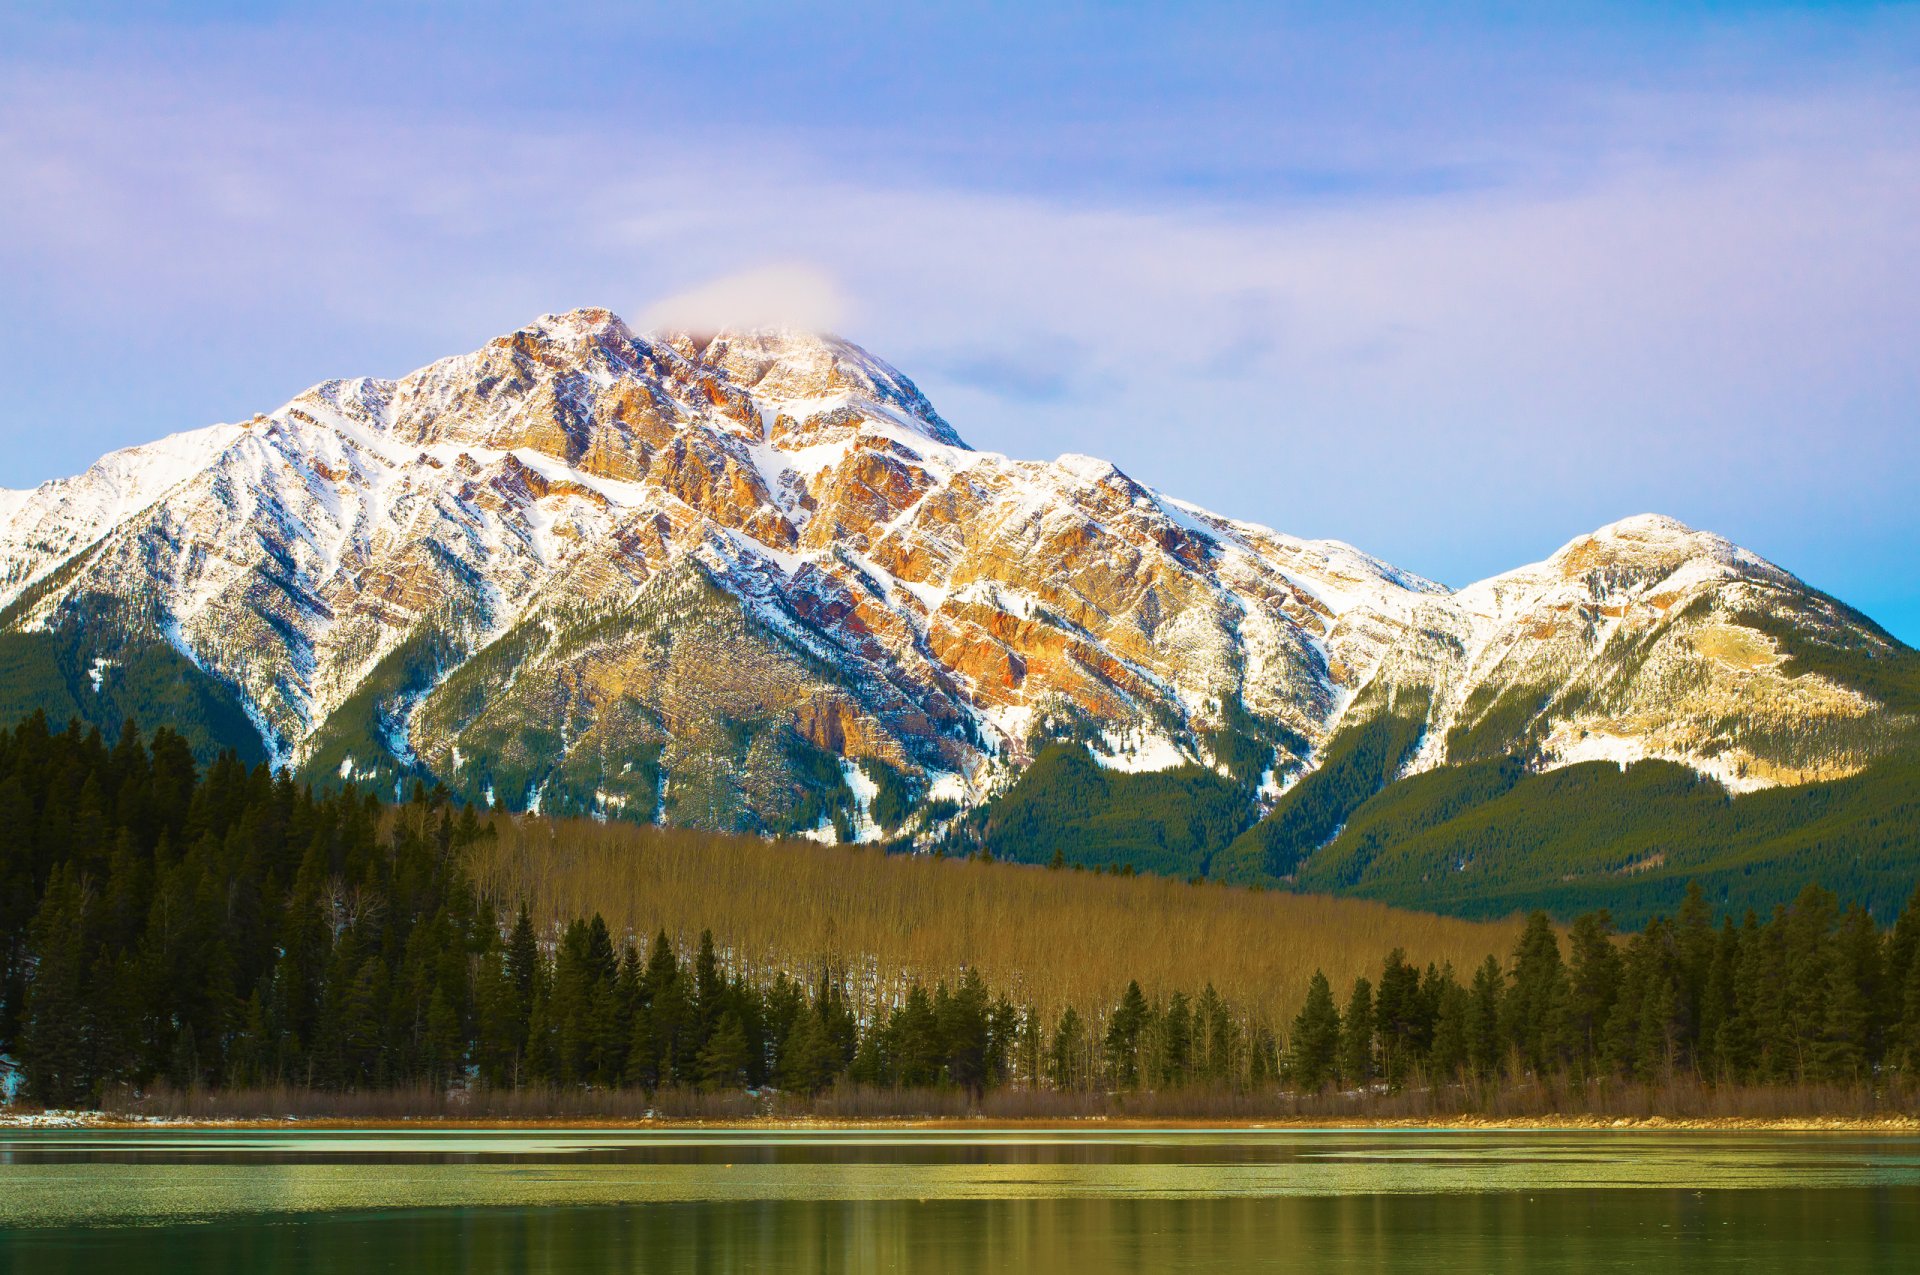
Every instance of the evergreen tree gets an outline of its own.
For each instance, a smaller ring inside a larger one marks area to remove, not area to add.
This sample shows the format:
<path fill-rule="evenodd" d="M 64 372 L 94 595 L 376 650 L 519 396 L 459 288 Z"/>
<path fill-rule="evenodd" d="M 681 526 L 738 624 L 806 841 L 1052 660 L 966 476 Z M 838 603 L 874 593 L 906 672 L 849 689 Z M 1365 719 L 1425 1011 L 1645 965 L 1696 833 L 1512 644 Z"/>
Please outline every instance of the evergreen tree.
<path fill-rule="evenodd" d="M 1156 1073 L 1160 1084 L 1179 1087 L 1187 1082 L 1191 1073 L 1193 1049 L 1193 1021 L 1189 1000 L 1183 993 L 1176 992 L 1170 999 L 1166 1010 L 1159 1016 L 1160 1044 Z"/>
<path fill-rule="evenodd" d="M 1420 990 L 1420 971 L 1407 961 L 1402 950 L 1395 947 L 1384 960 L 1378 993 L 1374 1003 L 1375 1025 L 1379 1039 L 1380 1073 L 1396 1088 L 1405 1083 L 1424 1048 L 1430 1024 Z"/>
<path fill-rule="evenodd" d="M 720 1020 L 728 1010 L 726 983 L 720 971 L 711 930 L 703 930 L 693 970 L 692 1005 L 692 1051 L 696 1054 L 704 1050 Z"/>
<path fill-rule="evenodd" d="M 1920 1074 L 1920 959 L 1908 962 L 1901 998 L 1902 1007 L 1898 1030 L 1898 1046 L 1892 1052 L 1897 1064 L 1912 1074 Z"/>
<path fill-rule="evenodd" d="M 841 1063 L 819 1015 L 809 1007 L 798 1014 L 781 1047 L 778 1068 L 778 1081 L 783 1088 L 805 1094 L 814 1094 L 827 1087 Z"/>
<path fill-rule="evenodd" d="M 1567 1018 L 1567 1036 L 1561 1051 L 1572 1059 L 1577 1070 L 1583 1073 L 1592 1070 L 1601 1054 L 1602 1036 L 1620 991 L 1621 959 L 1614 942 L 1612 917 L 1606 910 L 1576 916 L 1569 929 L 1569 1012 Z"/>
<path fill-rule="evenodd" d="M 1338 1067 L 1341 1080 L 1348 1085 L 1361 1086 L 1371 1083 L 1374 1076 L 1374 1011 L 1371 984 L 1364 976 L 1354 982 L 1342 1020 L 1342 1030 Z"/>
<path fill-rule="evenodd" d="M 1545 912 L 1532 913 L 1515 952 L 1511 984 L 1503 1003 L 1503 1031 L 1509 1043 L 1527 1067 L 1536 1073 L 1551 1071 L 1560 1060 L 1557 1046 L 1567 1035 L 1563 1025 L 1570 1006 L 1565 969 L 1556 935 Z"/>
<path fill-rule="evenodd" d="M 1209 981 L 1202 992 L 1196 1015 L 1196 1033 L 1204 1042 L 1204 1059 L 1200 1073 L 1213 1085 L 1222 1085 L 1237 1075 L 1238 1034 L 1234 1020 L 1226 1003 Z"/>
<path fill-rule="evenodd" d="M 1475 1075 L 1483 1081 L 1492 1078 L 1500 1064 L 1505 1050 L 1501 1009 L 1505 993 L 1505 976 L 1498 959 L 1490 954 L 1475 973 L 1470 992 L 1466 1024 L 1468 1061 Z"/>
<path fill-rule="evenodd" d="M 1148 1025 L 1151 1012 L 1137 981 L 1130 981 L 1119 1004 L 1111 1015 L 1105 1041 L 1108 1073 L 1115 1088 L 1127 1089 L 1136 1088 L 1140 1084 L 1139 1051 L 1141 1039 Z"/>
<path fill-rule="evenodd" d="M 1735 940 L 1731 961 L 1733 970 L 1733 995 L 1715 1042 L 1715 1056 L 1722 1073 L 1740 1083 L 1750 1082 L 1756 1077 L 1762 1062 L 1762 1034 L 1758 1017 L 1763 1011 L 1763 989 L 1767 976 L 1766 941 L 1757 916 L 1748 910 Z"/>
<path fill-rule="evenodd" d="M 1061 1090 L 1081 1089 L 1090 1079 L 1086 1061 L 1090 1051 L 1089 1032 L 1074 1007 L 1069 1006 L 1062 1012 L 1048 1045 L 1047 1075 L 1052 1087 Z"/>
<path fill-rule="evenodd" d="M 1817 1075 L 1820 1069 L 1820 1048 L 1826 1024 L 1825 1003 L 1833 982 L 1832 934 L 1838 911 L 1837 900 L 1827 891 L 1809 883 L 1786 914 L 1781 932 L 1784 1001 L 1777 1051 L 1780 1069 L 1788 1079 L 1802 1079 Z"/>
<path fill-rule="evenodd" d="M 748 1045 L 740 1019 L 731 1009 L 723 1012 L 698 1060 L 700 1086 L 710 1091 L 720 1091 L 745 1085 L 748 1060 Z"/>
<path fill-rule="evenodd" d="M 1287 1072 L 1295 1088 L 1303 1092 L 1317 1092 L 1334 1078 L 1340 1038 L 1340 1019 L 1334 1004 L 1330 985 L 1323 972 L 1317 970 L 1310 981 L 1307 999 L 1293 1025 L 1289 1046 Z"/>
<path fill-rule="evenodd" d="M 1868 913 L 1856 904 L 1842 916 L 1832 947 L 1825 1021 L 1817 1054 L 1817 1072 L 1821 1079 L 1837 1082 L 1852 1082 L 1869 1073 L 1881 1055 L 1885 1003 L 1881 987 L 1882 959 L 1879 936 Z"/>
<path fill-rule="evenodd" d="M 89 1049 L 85 1034 L 86 1002 L 83 904 L 78 874 L 64 864 L 56 869 L 30 928 L 29 948 L 39 956 L 29 986 L 21 1045 L 29 1093 L 48 1106 L 69 1108 L 91 1098 L 95 1079 L 87 1068 Z"/>
<path fill-rule="evenodd" d="M 1470 1025 L 1472 1016 L 1471 998 L 1467 990 L 1458 983 L 1450 968 L 1443 971 L 1435 1002 L 1436 1008 L 1434 1036 L 1428 1062 L 1428 1074 L 1436 1081 L 1449 1082 L 1457 1079 L 1468 1064 L 1471 1051 Z"/>
<path fill-rule="evenodd" d="M 890 1064 L 885 1082 L 903 1087 L 928 1087 L 938 1082 L 941 1063 L 941 1044 L 932 997 L 916 982 L 911 987 L 904 1004 L 895 1010 L 888 1024 L 888 1037 L 884 1052 Z"/>
<path fill-rule="evenodd" d="M 936 1015 L 938 1032 L 948 1080 L 954 1085 L 977 1096 L 983 1093 L 987 1082 L 991 1040 L 991 1022 L 986 988 L 977 971 L 968 968 L 952 996 L 942 996 Z"/>

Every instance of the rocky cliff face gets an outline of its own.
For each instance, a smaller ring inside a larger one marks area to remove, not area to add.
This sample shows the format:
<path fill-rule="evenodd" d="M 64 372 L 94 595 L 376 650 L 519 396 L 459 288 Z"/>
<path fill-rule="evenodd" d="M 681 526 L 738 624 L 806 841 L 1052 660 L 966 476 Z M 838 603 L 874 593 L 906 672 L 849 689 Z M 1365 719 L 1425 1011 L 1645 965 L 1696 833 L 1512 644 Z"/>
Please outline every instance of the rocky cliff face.
<path fill-rule="evenodd" d="M 0 630 L 52 640 L 49 672 L 82 707 L 136 662 L 139 643 L 162 644 L 240 706 L 270 757 L 310 773 L 383 784 L 424 776 L 508 805 L 824 835 L 871 835 L 929 801 L 977 802 L 1048 738 L 1081 738 L 1110 766 L 1153 769 L 1195 760 L 1271 791 L 1306 766 L 1346 716 L 1406 687 L 1426 688 L 1433 717 L 1414 767 L 1520 747 L 1542 766 L 1585 757 L 1675 756 L 1749 787 L 1858 768 L 1897 724 L 1870 697 L 1791 664 L 1790 641 L 1888 642 L 1870 625 L 1743 550 L 1660 519 L 1632 519 L 1576 541 L 1547 562 L 1453 593 L 1339 543 L 1304 541 L 1178 503 L 1091 457 L 1027 462 L 971 450 L 904 375 L 834 337 L 784 332 L 635 333 L 605 310 L 556 315 L 398 380 L 326 381 L 272 414 L 114 454 L 80 477 L 0 497 Z"/>

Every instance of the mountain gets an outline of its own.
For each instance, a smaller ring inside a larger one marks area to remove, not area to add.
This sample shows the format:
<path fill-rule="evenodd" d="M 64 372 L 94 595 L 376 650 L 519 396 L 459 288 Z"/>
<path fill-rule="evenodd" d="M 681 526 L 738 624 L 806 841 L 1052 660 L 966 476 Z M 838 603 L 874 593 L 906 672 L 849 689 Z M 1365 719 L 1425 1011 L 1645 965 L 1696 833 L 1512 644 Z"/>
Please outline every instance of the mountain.
<path fill-rule="evenodd" d="M 1813 875 L 1891 914 L 1912 890 L 1920 860 L 1919 657 L 1865 617 L 1746 550 L 1664 518 L 1641 515 L 1572 541 L 1546 561 L 1478 583 L 1417 614 L 1411 632 L 1389 652 L 1310 772 L 1209 866 L 1214 875 L 1400 900 L 1467 914 L 1496 915 L 1521 907 L 1614 907 L 1631 919 L 1676 903 L 1688 879 L 1716 880 L 1723 901 L 1765 906 L 1789 897 Z"/>
<path fill-rule="evenodd" d="M 1087 456 L 1034 463 L 971 450 L 905 375 L 834 336 L 782 331 L 634 332 L 604 309 L 559 314 L 397 380 L 326 381 L 272 413 L 112 454 L 78 477 L 0 496 L 0 713 L 177 724 L 204 755 L 226 747 L 324 781 L 391 787 L 421 778 L 509 807 L 830 837 L 1011 840 L 1003 814 L 1078 767 L 1027 768 L 1051 743 L 1070 742 L 1100 766 L 1098 801 L 1122 804 L 1206 781 L 1206 834 L 1151 834 L 1164 869 L 1283 881 L 1332 844 L 1363 801 L 1411 779 L 1513 757 L 1526 774 L 1664 758 L 1730 792 L 1815 785 L 1861 774 L 1907 746 L 1915 706 L 1871 677 L 1912 655 L 1867 620 L 1743 549 L 1659 517 L 1632 518 L 1576 540 L 1545 562 L 1454 592 L 1334 541 L 1308 541 L 1196 509 Z"/>

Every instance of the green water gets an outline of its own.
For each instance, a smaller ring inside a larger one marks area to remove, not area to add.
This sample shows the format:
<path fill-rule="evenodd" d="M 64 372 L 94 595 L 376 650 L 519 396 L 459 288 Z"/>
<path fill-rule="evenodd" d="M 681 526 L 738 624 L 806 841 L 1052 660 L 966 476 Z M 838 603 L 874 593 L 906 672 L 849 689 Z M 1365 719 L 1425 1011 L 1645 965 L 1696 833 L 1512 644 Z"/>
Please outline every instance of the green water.
<path fill-rule="evenodd" d="M 0 1131 L 0 1272 L 436 1271 L 1406 1271 L 1483 1272 L 1920 1271 L 1920 1139 L 1815 1135 L 1601 1134 L 1301 1131 L 678 1133 L 542 1131 L 142 1132 Z"/>

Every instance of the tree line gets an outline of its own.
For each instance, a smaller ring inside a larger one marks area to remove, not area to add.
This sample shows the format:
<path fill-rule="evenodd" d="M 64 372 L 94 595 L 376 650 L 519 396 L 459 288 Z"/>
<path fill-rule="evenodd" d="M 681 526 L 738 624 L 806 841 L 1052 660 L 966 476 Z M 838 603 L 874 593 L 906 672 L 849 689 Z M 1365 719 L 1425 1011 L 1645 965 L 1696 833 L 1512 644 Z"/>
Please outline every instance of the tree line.
<path fill-rule="evenodd" d="M 54 1107 L 90 1104 L 115 1085 L 239 1089 L 279 1084 L 355 1092 L 403 1085 L 734 1090 L 766 1086 L 804 1095 L 846 1083 L 885 1089 L 949 1088 L 977 1095 L 1002 1086 L 1079 1091 L 1356 1088 L 1528 1081 L 1543 1076 L 1639 1083 L 1686 1075 L 1725 1084 L 1863 1080 L 1920 1071 L 1920 894 L 1889 931 L 1815 887 L 1769 917 L 1719 924 L 1698 889 L 1677 912 L 1625 937 L 1598 911 L 1561 930 L 1536 914 L 1515 948 L 1461 975 L 1445 962 L 1417 965 L 1398 949 L 1340 996 L 1317 974 L 1292 1021 L 1274 1025 L 1206 988 L 1147 995 L 1135 981 L 1112 1003 L 1039 1009 L 965 967 L 887 986 L 826 961 L 809 970 L 753 966 L 712 936 L 614 934 L 599 915 L 538 927 L 523 902 L 487 898 L 468 876 L 467 859 L 493 828 L 440 791 L 392 805 L 351 789 L 322 793 L 227 755 L 200 771 L 184 739 L 164 729 L 144 740 L 130 722 L 112 743 L 76 725 L 57 732 L 39 715 L 0 735 L 0 1049 L 20 1070 L 28 1097 Z"/>
<path fill-rule="evenodd" d="M 1683 1077 L 1736 1085 L 1863 1082 L 1887 1075 L 1920 1073 L 1920 890 L 1885 934 L 1859 904 L 1842 908 L 1832 893 L 1810 883 L 1792 905 L 1778 907 L 1764 923 L 1752 912 L 1716 925 L 1700 888 L 1691 885 L 1674 918 L 1656 917 L 1631 937 L 1618 935 L 1604 909 L 1576 916 L 1562 939 L 1544 913 L 1534 913 L 1508 963 L 1491 955 L 1463 981 L 1446 966 L 1417 969 L 1396 949 L 1384 962 L 1378 981 L 1356 979 L 1341 1009 L 1325 977 L 1316 976 L 1289 1035 L 1288 1074 L 1300 1086 L 1503 1079 L 1549 1076 L 1577 1083 L 1598 1080 L 1658 1082 Z"/>

